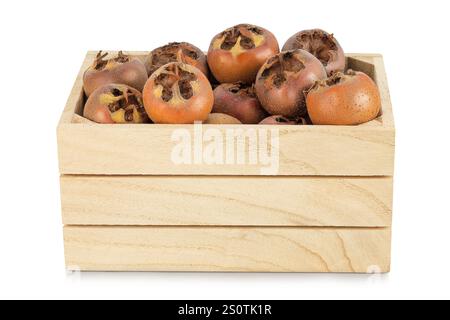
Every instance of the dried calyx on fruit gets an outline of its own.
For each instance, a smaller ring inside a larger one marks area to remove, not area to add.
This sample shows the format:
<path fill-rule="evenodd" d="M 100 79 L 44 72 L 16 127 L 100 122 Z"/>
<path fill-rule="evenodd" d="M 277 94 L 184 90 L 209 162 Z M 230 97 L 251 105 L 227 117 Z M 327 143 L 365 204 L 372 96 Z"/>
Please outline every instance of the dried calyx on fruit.
<path fill-rule="evenodd" d="M 117 64 L 122 64 L 130 61 L 130 58 L 126 55 L 123 54 L 123 51 L 119 51 L 117 57 L 105 60 L 105 59 L 108 55 L 108 52 L 104 53 L 100 50 L 97 54 L 96 58 L 92 66 L 92 69 L 99 71 L 104 70 L 107 66 L 109 63 L 109 67 L 108 69 Z"/>
<path fill-rule="evenodd" d="M 355 125 L 367 122 L 373 120 L 380 114 L 381 106 L 381 100 L 378 88 L 372 79 L 367 75 L 361 72 L 357 72 L 349 70 L 345 73 L 337 72 L 327 79 L 316 82 L 314 86 L 309 90 L 306 101 L 308 112 L 313 124 L 326 125 Z"/>
<path fill-rule="evenodd" d="M 300 117 L 306 114 L 306 109 L 304 92 L 313 86 L 316 80 L 326 79 L 326 72 L 320 61 L 311 54 L 303 50 L 295 50 L 283 52 L 270 58 L 260 70 L 257 77 L 255 86 L 257 95 L 264 109 L 271 114 L 276 115 L 281 115 L 290 118 L 295 118 Z"/>
<path fill-rule="evenodd" d="M 261 121 L 259 124 L 272 125 L 306 125 L 310 124 L 310 123 L 307 118 L 301 117 L 294 120 L 289 119 L 280 115 L 274 115 L 269 117 L 268 117 Z"/>
<path fill-rule="evenodd" d="M 279 52 L 279 46 L 275 36 L 266 29 L 252 25 L 246 24 L 240 24 L 224 31 L 215 36 L 211 42 L 207 57 L 209 66 L 215 78 L 221 83 L 231 83 L 241 81 L 247 83 L 253 83 L 256 75 L 259 69 L 270 56 Z"/>
<path fill-rule="evenodd" d="M 145 109 L 152 120 L 157 123 L 175 124 L 180 123 L 192 123 L 195 121 L 205 121 L 212 109 L 214 98 L 211 86 L 205 75 L 198 69 L 190 65 L 182 63 L 174 62 L 165 65 L 155 71 L 146 84 L 144 88 L 143 95 Z"/>
<path fill-rule="evenodd" d="M 269 79 L 275 87 L 280 88 L 287 80 L 288 75 L 291 73 L 297 73 L 302 70 L 305 69 L 305 65 L 302 60 L 297 57 L 294 52 L 287 52 L 274 57 L 273 57 L 268 61 L 264 70 L 261 74 L 261 78 L 265 79 Z"/>
<path fill-rule="evenodd" d="M 234 94 L 243 95 L 256 98 L 256 95 L 253 84 L 248 84 L 241 82 L 235 82 L 237 83 L 226 84 L 222 84 L 223 88 L 230 92 Z"/>
<path fill-rule="evenodd" d="M 193 88 L 190 82 L 198 80 L 195 74 L 185 70 L 176 64 L 172 64 L 166 68 L 164 72 L 160 73 L 155 79 L 155 84 L 162 86 L 162 99 L 166 102 L 173 100 L 171 99 L 178 100 L 184 99 L 186 100 L 190 99 L 193 95 Z"/>
<path fill-rule="evenodd" d="M 333 34 L 330 34 L 320 29 L 315 29 L 311 30 L 307 30 L 297 33 L 288 40 L 283 47 L 283 51 L 299 49 L 307 51 L 315 56 L 325 67 L 328 75 L 330 75 L 334 72 L 345 70 L 346 61 L 343 49 L 335 38 Z"/>
<path fill-rule="evenodd" d="M 239 48 L 245 49 L 247 50 L 255 48 L 258 41 L 263 34 L 264 33 L 262 29 L 256 26 L 247 25 L 243 24 L 231 28 L 223 32 L 221 36 L 223 40 L 220 46 L 221 49 L 226 50 L 239 50 Z M 236 46 L 238 42 L 239 42 L 239 46 Z"/>
<path fill-rule="evenodd" d="M 336 85 L 341 84 L 348 80 L 357 75 L 357 72 L 353 70 L 350 69 L 345 72 L 346 73 L 340 72 L 335 73 L 326 79 L 318 81 L 314 84 L 308 92 L 318 90 L 322 88 L 327 88 Z"/>
<path fill-rule="evenodd" d="M 149 76 L 150 76 L 163 65 L 173 62 L 179 62 L 189 64 L 199 69 L 208 77 L 209 71 L 206 60 L 206 56 L 198 47 L 186 42 L 173 42 L 161 47 L 157 48 L 150 52 L 146 59 L 145 64 Z"/>
<path fill-rule="evenodd" d="M 109 84 L 95 90 L 88 99 L 85 105 L 83 115 L 86 118 L 99 123 L 145 123 L 150 121 L 146 113 L 143 105 L 141 93 L 135 89 L 125 85 L 113 84 Z"/>
<path fill-rule="evenodd" d="M 98 88 L 108 84 L 115 83 L 128 85 L 140 91 L 141 91 L 148 77 L 144 64 L 138 59 L 126 55 L 121 51 L 118 52 L 117 56 L 109 59 L 105 59 L 109 53 L 103 53 L 99 51 L 92 65 L 84 72 L 83 80 L 84 90 L 87 96 L 89 96 Z"/>
<path fill-rule="evenodd" d="M 297 122 L 289 119 L 280 115 L 275 115 L 266 118 L 260 122 L 260 124 L 269 125 L 293 125 L 297 124 Z M 302 122 L 301 122 L 300 124 L 306 124 Z"/>
<path fill-rule="evenodd" d="M 258 99 L 253 85 L 242 83 L 244 82 L 236 82 L 238 83 L 227 84 L 223 84 L 217 87 L 214 91 L 215 102 L 214 103 L 213 112 L 228 114 L 238 119 L 245 124 L 256 124 L 269 115 L 266 112 L 261 106 Z"/>

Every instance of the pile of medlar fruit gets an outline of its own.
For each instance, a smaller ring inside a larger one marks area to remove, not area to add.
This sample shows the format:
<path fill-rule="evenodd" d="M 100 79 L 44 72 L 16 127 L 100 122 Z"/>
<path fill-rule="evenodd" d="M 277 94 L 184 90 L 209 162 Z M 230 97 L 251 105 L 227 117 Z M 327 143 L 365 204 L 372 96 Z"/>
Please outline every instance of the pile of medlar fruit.
<path fill-rule="evenodd" d="M 98 123 L 145 123 L 168 124 L 191 124 L 198 121 L 208 124 L 326 125 L 358 125 L 372 120 L 381 114 L 381 101 L 379 91 L 373 80 L 364 73 L 346 70 L 346 59 L 342 48 L 334 36 L 320 29 L 306 30 L 294 34 L 284 45 L 281 51 L 277 40 L 271 32 L 261 27 L 247 24 L 241 24 L 225 30 L 213 37 L 207 54 L 188 42 L 173 42 L 155 49 L 143 60 L 124 54 L 121 50 L 116 56 L 108 57 L 108 53 L 99 52 L 93 63 L 85 72 L 83 78 L 84 91 L 87 98 L 83 114 L 87 118 Z"/>

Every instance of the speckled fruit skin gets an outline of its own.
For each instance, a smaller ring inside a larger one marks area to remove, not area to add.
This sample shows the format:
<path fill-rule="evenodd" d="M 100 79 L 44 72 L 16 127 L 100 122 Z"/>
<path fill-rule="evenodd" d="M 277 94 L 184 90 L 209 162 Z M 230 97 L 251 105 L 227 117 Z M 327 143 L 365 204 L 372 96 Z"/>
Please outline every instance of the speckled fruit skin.
<path fill-rule="evenodd" d="M 208 117 L 208 119 L 203 123 L 206 124 L 232 124 L 236 125 L 238 124 L 242 124 L 242 122 L 237 119 L 236 118 L 226 114 L 218 113 L 211 113 Z"/>
<path fill-rule="evenodd" d="M 298 56 L 301 60 L 305 68 L 297 73 L 286 72 L 286 82 L 279 87 L 274 86 L 270 81 L 263 76 L 265 69 L 269 67 L 271 59 L 287 53 L 283 52 L 276 56 L 268 60 L 260 70 L 257 76 L 255 86 L 256 92 L 260 102 L 263 107 L 269 114 L 276 115 L 281 115 L 290 118 L 294 118 L 299 116 L 303 116 L 306 112 L 305 99 L 304 92 L 313 86 L 316 81 L 327 78 L 326 72 L 320 61 L 311 54 L 303 50 L 294 50 L 290 52 Z"/>
<path fill-rule="evenodd" d="M 260 68 L 269 57 L 279 52 L 279 45 L 274 35 L 269 31 L 263 28 L 258 27 L 262 32 L 261 36 L 251 35 L 257 44 L 255 48 L 251 49 L 245 49 L 240 46 L 239 41 L 233 49 L 229 50 L 225 50 L 220 47 L 224 38 L 223 32 L 217 35 L 212 39 L 207 56 L 208 65 L 215 78 L 221 83 L 232 83 L 240 81 L 247 83 L 253 83 Z M 234 26 L 248 35 L 247 26 L 253 27 L 257 26 L 247 25 L 242 25 Z M 233 28 L 231 28 L 224 31 L 225 32 Z"/>
<path fill-rule="evenodd" d="M 197 121 L 206 121 L 212 109 L 214 101 L 214 97 L 212 87 L 203 72 L 196 68 L 190 65 L 182 63 L 174 62 L 165 65 L 154 72 L 145 85 L 143 92 L 144 107 L 151 120 L 155 123 L 160 124 L 191 124 Z M 161 93 L 162 87 L 155 83 L 156 78 L 172 65 L 176 65 L 186 71 L 195 74 L 196 80 L 190 83 L 193 89 L 193 96 L 189 99 L 184 99 L 177 94 L 174 99 L 167 102 L 162 99 Z"/>
<path fill-rule="evenodd" d="M 344 52 L 340 44 L 334 36 L 321 29 L 312 29 L 298 32 L 288 39 L 284 45 L 282 51 L 285 51 L 299 49 L 305 50 L 312 54 L 323 63 L 328 75 L 330 75 L 335 72 L 341 72 L 345 70 L 346 64 L 346 60 Z M 333 44 L 334 48 L 330 53 L 321 49 L 321 38 L 328 39 L 329 42 Z M 329 63 L 325 63 L 326 59 L 330 59 Z"/>
<path fill-rule="evenodd" d="M 84 72 L 83 81 L 84 91 L 86 96 L 90 96 L 96 89 L 105 85 L 113 83 L 124 84 L 132 87 L 142 92 L 142 90 L 148 78 L 145 66 L 139 59 L 130 57 L 130 61 L 123 63 L 117 63 L 110 61 L 103 70 L 95 70 L 92 65 Z"/>
<path fill-rule="evenodd" d="M 381 101 L 379 91 L 373 80 L 368 76 L 361 72 L 355 72 L 355 74 L 344 81 L 340 83 L 329 86 L 323 86 L 317 85 L 309 92 L 306 100 L 308 112 L 313 124 L 318 125 L 358 125 L 373 120 L 380 114 L 381 106 Z"/>
<path fill-rule="evenodd" d="M 267 113 L 262 107 L 255 93 L 249 94 L 245 89 L 234 93 L 229 90 L 239 86 L 239 84 L 223 84 L 214 89 L 214 95 L 215 99 L 213 111 L 211 112 L 228 114 L 240 120 L 244 124 L 257 124 L 269 115 Z"/>

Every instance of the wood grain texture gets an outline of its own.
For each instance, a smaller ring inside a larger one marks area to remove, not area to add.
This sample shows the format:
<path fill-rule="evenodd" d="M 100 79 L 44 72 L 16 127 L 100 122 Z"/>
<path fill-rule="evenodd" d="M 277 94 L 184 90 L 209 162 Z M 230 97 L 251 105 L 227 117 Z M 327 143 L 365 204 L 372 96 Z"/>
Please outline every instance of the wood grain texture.
<path fill-rule="evenodd" d="M 97 125 L 101 125 L 96 123 L 90 120 L 77 114 L 74 114 L 72 118 L 72 123 L 77 124 L 84 124 Z"/>
<path fill-rule="evenodd" d="M 64 227 L 66 265 L 68 269 L 88 271 L 195 271 L 218 272 L 343 272 L 364 273 L 373 271 L 388 272 L 390 267 L 390 229 L 344 229 L 322 228 L 215 228 L 163 227 Z"/>
<path fill-rule="evenodd" d="M 392 200 L 392 179 L 388 177 L 377 178 L 313 177 L 251 177 L 201 176 L 194 177 L 172 176 L 128 176 L 124 177 L 92 176 L 62 176 L 61 181 L 61 191 L 63 223 L 67 225 L 209 225 L 226 226 L 341 226 L 364 227 L 383 227 L 391 225 Z"/>
<path fill-rule="evenodd" d="M 175 129 L 186 129 L 192 133 L 193 125 L 94 125 L 82 122 L 72 115 L 79 113 L 83 102 L 82 87 L 82 72 L 81 70 L 58 127 L 59 166 L 61 174 L 144 175 L 261 175 L 261 166 L 248 164 L 240 165 L 175 165 L 171 160 L 171 153 L 174 143 L 170 140 Z M 354 55 L 349 61 L 350 66 L 370 71 L 367 62 L 374 66 L 374 77 L 382 91 L 383 117 L 362 126 L 280 126 L 279 149 L 280 162 L 279 171 L 273 175 L 291 176 L 391 176 L 393 172 L 393 165 L 395 142 L 391 108 L 381 55 Z M 207 126 L 216 128 L 224 137 L 227 129 L 268 129 L 267 126 L 246 126 Z M 88 53 L 82 69 L 91 63 L 96 53 Z M 143 57 L 146 53 L 133 53 Z"/>
<path fill-rule="evenodd" d="M 171 160 L 172 148 L 176 145 L 171 140 L 174 128 L 169 126 L 122 125 L 118 126 L 112 125 L 92 126 L 88 124 L 60 125 L 58 132 L 60 174 L 140 175 L 260 175 L 262 166 L 249 164 L 240 165 L 174 164 Z M 279 166 L 278 175 L 306 176 L 391 176 L 393 172 L 394 144 L 394 130 L 380 130 L 380 128 L 362 127 L 357 130 L 347 127 L 337 129 L 333 127 L 295 126 L 279 126 Z M 218 130 L 224 137 L 229 126 L 221 126 Z M 177 127 L 193 132 L 192 126 L 186 125 Z M 255 130 L 268 128 L 261 126 L 254 126 Z"/>

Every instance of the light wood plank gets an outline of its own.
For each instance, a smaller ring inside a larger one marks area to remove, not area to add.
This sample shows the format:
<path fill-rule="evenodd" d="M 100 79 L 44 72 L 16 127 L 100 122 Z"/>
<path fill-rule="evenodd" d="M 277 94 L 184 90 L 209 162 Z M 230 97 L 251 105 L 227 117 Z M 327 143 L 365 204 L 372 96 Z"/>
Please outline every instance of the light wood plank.
<path fill-rule="evenodd" d="M 169 125 L 122 125 L 118 126 L 112 125 L 93 126 L 88 124 L 59 125 L 58 138 L 60 174 L 142 175 L 260 175 L 263 165 L 246 163 L 242 165 L 198 164 L 174 164 L 171 159 L 172 150 L 176 143 L 171 140 L 174 129 L 184 128 L 193 135 L 193 126 L 187 125 L 173 127 Z M 393 175 L 394 143 L 394 131 L 362 126 L 357 130 L 347 127 L 338 128 L 325 126 L 283 126 L 279 128 L 279 169 L 276 175 L 313 176 L 389 176 Z M 216 129 L 226 138 L 226 130 L 231 126 L 221 126 Z M 252 126 L 256 129 L 268 130 L 265 126 Z M 245 159 L 249 158 L 249 151 L 247 147 Z M 238 125 L 230 128 L 237 129 Z"/>
<path fill-rule="evenodd" d="M 77 124 L 84 124 L 97 125 L 101 125 L 88 119 L 77 114 L 74 114 L 72 119 L 72 123 Z"/>
<path fill-rule="evenodd" d="M 392 178 L 346 178 L 334 177 L 330 178 L 310 177 L 266 177 L 186 176 L 143 176 L 110 177 L 104 176 L 62 176 L 61 181 L 61 191 L 63 223 L 69 225 L 207 225 L 242 226 L 325 226 L 382 227 L 391 225 L 392 199 Z"/>
<path fill-rule="evenodd" d="M 195 271 L 218 272 L 351 272 L 362 273 L 374 271 L 388 272 L 390 267 L 390 229 L 348 229 L 314 228 L 187 228 L 162 227 L 64 227 L 66 264 L 69 269 L 89 271 Z"/>
<path fill-rule="evenodd" d="M 375 80 L 375 67 L 373 63 L 375 57 L 369 57 L 365 56 L 362 58 L 356 57 L 358 58 L 355 58 L 350 56 L 348 57 L 347 58 L 347 69 L 356 70 L 362 72 L 366 74 L 370 77 Z"/>

